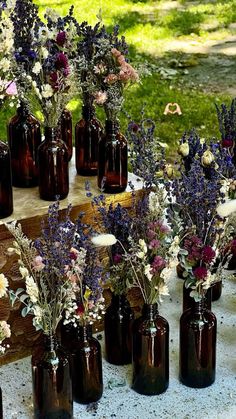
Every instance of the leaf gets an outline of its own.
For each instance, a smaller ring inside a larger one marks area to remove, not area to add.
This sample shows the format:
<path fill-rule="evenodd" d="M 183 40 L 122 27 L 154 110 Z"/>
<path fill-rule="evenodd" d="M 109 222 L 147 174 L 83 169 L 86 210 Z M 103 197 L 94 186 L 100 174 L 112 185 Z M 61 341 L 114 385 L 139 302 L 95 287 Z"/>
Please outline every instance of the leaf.
<path fill-rule="evenodd" d="M 29 312 L 31 311 L 31 307 L 27 306 L 23 308 L 21 312 L 22 317 L 26 317 Z"/>
<path fill-rule="evenodd" d="M 18 288 L 15 293 L 16 296 L 20 296 L 18 295 L 21 294 L 23 292 L 24 292 L 26 291 L 22 288 Z"/>
<path fill-rule="evenodd" d="M 25 302 L 26 299 L 30 297 L 26 294 L 22 294 L 19 298 L 19 299 L 21 302 Z"/>

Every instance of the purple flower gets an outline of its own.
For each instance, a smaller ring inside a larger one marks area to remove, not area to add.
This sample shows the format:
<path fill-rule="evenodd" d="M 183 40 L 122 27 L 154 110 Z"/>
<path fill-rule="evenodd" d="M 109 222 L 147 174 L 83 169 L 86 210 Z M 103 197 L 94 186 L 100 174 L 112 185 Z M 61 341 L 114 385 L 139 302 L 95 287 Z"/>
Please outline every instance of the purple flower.
<path fill-rule="evenodd" d="M 213 260 L 215 256 L 215 253 L 214 248 L 213 250 L 211 246 L 206 246 L 203 248 L 202 255 L 202 261 L 205 263 L 211 263 Z"/>
<path fill-rule="evenodd" d="M 56 37 L 56 42 L 59 46 L 63 46 L 65 44 L 66 40 L 66 32 L 64 31 L 62 31 L 58 33 Z"/>
<path fill-rule="evenodd" d="M 156 239 L 153 239 L 149 244 L 149 249 L 157 249 L 160 245 L 160 241 Z"/>
<path fill-rule="evenodd" d="M 114 264 L 119 264 L 122 260 L 122 255 L 120 254 L 116 254 L 113 256 L 113 260 Z"/>
<path fill-rule="evenodd" d="M 199 280 L 204 280 L 207 276 L 208 272 L 206 267 L 201 266 L 196 268 L 193 271 L 195 277 Z"/>
<path fill-rule="evenodd" d="M 67 69 L 68 67 L 68 59 L 66 55 L 62 52 L 61 52 L 57 54 L 55 63 L 55 67 L 59 70 L 63 69 Z"/>
<path fill-rule="evenodd" d="M 157 255 L 154 259 L 151 265 L 152 271 L 153 275 L 154 274 L 160 271 L 165 267 L 166 263 L 165 261 L 161 256 Z"/>

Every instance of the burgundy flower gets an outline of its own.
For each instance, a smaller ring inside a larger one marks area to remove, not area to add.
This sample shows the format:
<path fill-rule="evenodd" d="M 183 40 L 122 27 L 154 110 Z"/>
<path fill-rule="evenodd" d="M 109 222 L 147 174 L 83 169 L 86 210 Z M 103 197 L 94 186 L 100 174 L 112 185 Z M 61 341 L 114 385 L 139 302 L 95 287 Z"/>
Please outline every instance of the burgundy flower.
<path fill-rule="evenodd" d="M 232 240 L 231 245 L 231 252 L 235 257 L 236 255 L 236 240 Z"/>
<path fill-rule="evenodd" d="M 206 268 L 202 266 L 200 267 L 195 268 L 193 272 L 195 277 L 199 280 L 204 280 L 207 276 L 208 272 Z"/>
<path fill-rule="evenodd" d="M 59 89 L 59 85 L 58 76 L 57 72 L 54 72 L 50 74 L 50 79 L 51 83 L 50 83 L 54 90 L 57 91 Z"/>
<path fill-rule="evenodd" d="M 80 303 L 77 307 L 76 312 L 77 315 L 82 315 L 84 312 L 84 308 L 83 304 Z"/>
<path fill-rule="evenodd" d="M 205 263 L 211 263 L 213 260 L 215 256 L 215 252 L 212 248 L 211 246 L 206 246 L 203 248 L 202 255 L 202 261 Z"/>
<path fill-rule="evenodd" d="M 114 265 L 115 264 L 119 264 L 122 260 L 122 255 L 118 254 L 115 254 L 113 258 Z"/>
<path fill-rule="evenodd" d="M 151 265 L 153 275 L 154 274 L 158 272 L 164 268 L 166 264 L 165 260 L 160 256 L 158 255 L 157 257 L 156 255 Z"/>
<path fill-rule="evenodd" d="M 64 69 L 68 68 L 68 60 L 67 56 L 64 53 L 60 52 L 62 53 L 58 53 L 56 57 L 55 66 L 58 70 Z"/>
<path fill-rule="evenodd" d="M 56 42 L 59 46 L 63 46 L 65 44 L 67 36 L 65 31 L 62 31 L 58 33 L 56 38 Z"/>
<path fill-rule="evenodd" d="M 155 239 L 153 239 L 149 244 L 149 249 L 157 249 L 160 245 L 160 241 Z"/>
<path fill-rule="evenodd" d="M 229 139 L 225 138 L 227 139 L 223 139 L 221 143 L 223 148 L 231 148 L 233 146 L 234 142 L 232 139 Z"/>

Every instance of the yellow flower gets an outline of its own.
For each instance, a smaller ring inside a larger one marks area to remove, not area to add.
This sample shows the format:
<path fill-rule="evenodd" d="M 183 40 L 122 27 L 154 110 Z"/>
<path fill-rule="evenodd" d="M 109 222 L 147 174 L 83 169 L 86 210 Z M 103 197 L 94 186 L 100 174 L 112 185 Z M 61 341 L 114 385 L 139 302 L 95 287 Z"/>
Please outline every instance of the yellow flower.
<path fill-rule="evenodd" d="M 203 154 L 201 160 L 202 165 L 205 166 L 210 166 L 211 164 L 214 160 L 215 159 L 213 154 L 210 150 L 206 150 Z"/>
<path fill-rule="evenodd" d="M 0 298 L 1 298 L 6 294 L 8 285 L 8 281 L 4 274 L 0 274 Z"/>
<path fill-rule="evenodd" d="M 179 147 L 178 149 L 178 153 L 183 157 L 187 157 L 189 154 L 189 145 L 186 141 L 186 143 L 182 143 Z"/>

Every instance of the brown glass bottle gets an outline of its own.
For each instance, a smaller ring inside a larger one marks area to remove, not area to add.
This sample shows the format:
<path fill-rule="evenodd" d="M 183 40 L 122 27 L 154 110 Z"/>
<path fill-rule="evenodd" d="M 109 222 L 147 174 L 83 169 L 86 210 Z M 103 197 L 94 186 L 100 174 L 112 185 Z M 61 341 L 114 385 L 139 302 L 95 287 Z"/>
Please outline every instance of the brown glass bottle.
<path fill-rule="evenodd" d="M 33 187 L 38 185 L 38 178 L 37 155 L 38 148 L 41 142 L 40 123 L 34 116 L 30 114 L 29 109 L 26 103 L 21 102 L 16 115 L 11 119 L 8 125 L 8 142 L 11 154 L 12 176 L 12 185 L 18 187 Z"/>
<path fill-rule="evenodd" d="M 82 114 L 83 118 L 76 124 L 75 129 L 75 141 L 76 163 L 76 167 L 77 173 L 84 176 L 88 176 L 97 175 L 98 163 L 98 144 L 101 137 L 102 129 L 101 124 L 95 116 L 95 110 L 94 106 L 90 105 L 82 106 Z"/>
<path fill-rule="evenodd" d="M 8 145 L 0 141 L 0 219 L 7 217 L 13 212 L 13 202 L 12 185 L 11 162 L 10 154 Z"/>
<path fill-rule="evenodd" d="M 212 284 L 211 288 L 212 292 L 212 301 L 216 301 L 221 297 L 222 291 L 222 280 L 218 281 L 216 283 Z"/>
<path fill-rule="evenodd" d="M 34 415 L 34 419 L 58 419 L 73 419 L 72 381 L 69 361 L 64 351 L 58 345 L 55 336 L 44 336 L 44 340 L 43 345 L 38 348 L 32 356 L 32 375 L 33 393 Z"/>
<path fill-rule="evenodd" d="M 92 325 L 87 325 L 85 326 L 79 326 L 79 336 L 76 345 L 73 349 L 72 366 L 73 399 L 77 402 L 82 404 L 86 404 L 98 401 L 101 398 L 103 391 L 102 362 L 101 349 L 100 343 L 92 335 Z"/>
<path fill-rule="evenodd" d="M 67 147 L 61 139 L 60 131 L 56 128 L 45 127 L 45 139 L 39 147 L 38 152 L 39 178 L 39 188 L 40 198 L 44 200 L 51 201 L 58 199 L 64 199 L 68 195 L 69 189 L 68 155 Z"/>
<path fill-rule="evenodd" d="M 69 161 L 71 160 L 73 152 L 72 132 L 72 116 L 71 112 L 67 109 L 64 109 L 61 116 L 60 120 L 61 136 L 63 142 L 67 145 L 68 153 L 68 157 Z"/>
<path fill-rule="evenodd" d="M 110 306 L 107 309 L 104 318 L 105 346 L 106 358 L 109 363 L 117 365 L 123 365 L 131 363 L 132 359 L 132 335 L 131 335 L 134 316 L 129 303 L 125 295 L 124 294 L 118 295 L 113 294 Z"/>
<path fill-rule="evenodd" d="M 169 382 L 169 326 L 167 321 L 158 314 L 158 309 L 157 304 L 144 304 L 142 312 L 142 316 L 134 321 L 133 328 L 132 353 L 133 351 L 133 371 L 132 388 L 138 393 L 146 395 L 156 395 L 162 393 L 168 388 Z"/>
<path fill-rule="evenodd" d="M 199 388 L 207 387 L 213 383 L 215 379 L 216 353 L 216 331 L 217 323 L 215 315 L 210 311 L 206 309 L 204 301 L 202 300 L 199 302 L 195 302 L 192 308 L 183 313 L 180 319 L 180 376 L 180 381 L 187 386 Z"/>
<path fill-rule="evenodd" d="M 2 391 L 0 386 L 0 419 L 3 419 L 3 410 L 2 395 Z"/>
<path fill-rule="evenodd" d="M 100 141 L 99 140 L 98 153 L 98 187 L 108 193 L 118 193 L 124 191 L 127 186 L 128 175 L 127 162 L 128 157 L 127 152 L 127 141 L 124 135 L 120 133 L 118 121 L 106 120 L 105 128 L 105 132 Z"/>
<path fill-rule="evenodd" d="M 192 290 L 191 288 L 186 288 L 185 283 L 184 281 L 183 288 L 183 312 L 187 310 L 193 306 L 195 302 L 194 300 L 195 299 L 191 297 L 190 294 Z M 212 287 L 208 288 L 205 295 L 204 302 L 206 304 L 206 308 L 209 310 L 211 310 L 212 297 Z"/>

